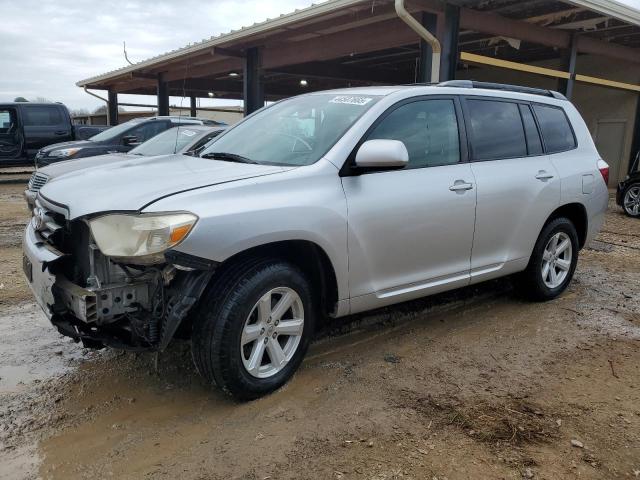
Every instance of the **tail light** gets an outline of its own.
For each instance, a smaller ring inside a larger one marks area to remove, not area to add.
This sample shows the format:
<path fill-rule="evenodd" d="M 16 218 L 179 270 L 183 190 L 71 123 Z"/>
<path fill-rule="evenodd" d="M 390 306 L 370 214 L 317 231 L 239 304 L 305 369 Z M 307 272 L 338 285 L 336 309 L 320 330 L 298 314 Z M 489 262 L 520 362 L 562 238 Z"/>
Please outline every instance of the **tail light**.
<path fill-rule="evenodd" d="M 597 163 L 598 168 L 601 174 L 606 185 L 608 185 L 609 181 L 609 166 L 604 160 L 600 159 L 599 159 Z"/>

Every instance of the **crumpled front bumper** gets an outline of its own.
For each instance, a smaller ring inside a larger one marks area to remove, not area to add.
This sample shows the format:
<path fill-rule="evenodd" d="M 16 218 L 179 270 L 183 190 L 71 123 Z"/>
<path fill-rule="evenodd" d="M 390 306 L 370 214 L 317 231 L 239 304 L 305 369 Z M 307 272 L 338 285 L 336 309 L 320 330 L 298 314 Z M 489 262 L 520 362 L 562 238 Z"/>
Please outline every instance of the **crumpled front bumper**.
<path fill-rule="evenodd" d="M 49 269 L 52 264 L 65 256 L 51 247 L 38 238 L 31 223 L 29 223 L 26 228 L 23 238 L 23 269 L 25 276 L 37 302 L 50 320 L 53 314 L 52 309 L 55 302 L 52 289 L 56 279 Z"/>

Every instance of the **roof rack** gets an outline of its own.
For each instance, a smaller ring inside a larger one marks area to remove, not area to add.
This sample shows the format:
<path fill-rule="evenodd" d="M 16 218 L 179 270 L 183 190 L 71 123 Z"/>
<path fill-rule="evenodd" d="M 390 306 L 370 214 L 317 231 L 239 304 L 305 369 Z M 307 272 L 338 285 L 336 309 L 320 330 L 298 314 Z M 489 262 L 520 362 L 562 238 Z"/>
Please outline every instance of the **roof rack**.
<path fill-rule="evenodd" d="M 442 87 L 469 88 L 479 88 L 483 89 L 507 91 L 545 96 L 567 101 L 567 98 L 562 94 L 556 91 L 529 87 L 506 84 L 465 80 L 452 80 L 439 83 L 437 86 Z"/>

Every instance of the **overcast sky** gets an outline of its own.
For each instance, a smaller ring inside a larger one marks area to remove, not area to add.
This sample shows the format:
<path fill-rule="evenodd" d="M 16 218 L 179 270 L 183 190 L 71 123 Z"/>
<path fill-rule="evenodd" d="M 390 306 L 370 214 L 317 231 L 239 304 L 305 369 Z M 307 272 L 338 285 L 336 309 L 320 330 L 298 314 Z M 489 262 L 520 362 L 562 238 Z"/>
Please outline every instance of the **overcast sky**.
<path fill-rule="evenodd" d="M 31 99 L 42 97 L 65 103 L 71 109 L 84 108 L 93 109 L 103 104 L 74 85 L 77 81 L 124 66 L 122 42 L 126 41 L 129 58 L 136 62 L 211 36 L 277 16 L 311 4 L 310 0 L 124 0 L 0 0 L 0 101 L 10 101 L 19 95 Z M 144 97 L 121 96 L 121 100 L 154 102 L 154 98 Z M 640 9 L 640 0 L 620 0 L 626 3 Z"/>
<path fill-rule="evenodd" d="M 74 85 L 77 81 L 127 65 L 123 55 L 122 41 L 126 41 L 129 60 L 136 62 L 209 37 L 311 5 L 312 0 L 99 0 L 0 0 L 0 101 L 11 101 L 19 95 L 31 99 L 42 97 L 65 103 L 71 109 L 86 108 L 91 110 L 104 104 Z M 155 99 L 150 97 L 121 96 L 123 100 L 142 100 L 146 103 L 155 103 Z"/>

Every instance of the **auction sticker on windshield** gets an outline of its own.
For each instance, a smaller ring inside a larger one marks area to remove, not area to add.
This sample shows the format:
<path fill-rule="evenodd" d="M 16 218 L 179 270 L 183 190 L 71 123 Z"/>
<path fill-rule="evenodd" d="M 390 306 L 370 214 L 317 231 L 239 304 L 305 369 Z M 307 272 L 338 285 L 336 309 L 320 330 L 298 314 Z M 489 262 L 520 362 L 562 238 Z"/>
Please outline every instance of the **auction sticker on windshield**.
<path fill-rule="evenodd" d="M 187 136 L 190 137 L 194 136 L 196 133 L 195 131 L 189 130 L 182 130 L 181 133 L 182 134 Z"/>
<path fill-rule="evenodd" d="M 370 97 L 359 96 L 343 95 L 339 95 L 330 100 L 330 103 L 334 103 L 354 105 L 363 106 L 370 102 L 373 99 Z"/>

